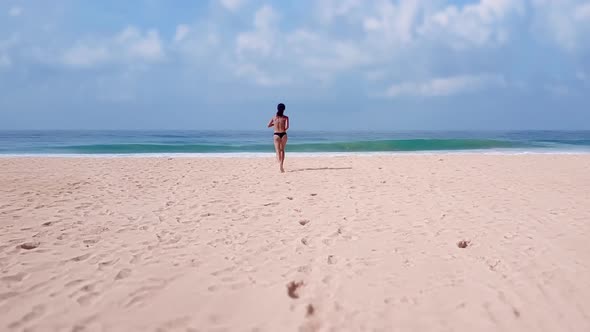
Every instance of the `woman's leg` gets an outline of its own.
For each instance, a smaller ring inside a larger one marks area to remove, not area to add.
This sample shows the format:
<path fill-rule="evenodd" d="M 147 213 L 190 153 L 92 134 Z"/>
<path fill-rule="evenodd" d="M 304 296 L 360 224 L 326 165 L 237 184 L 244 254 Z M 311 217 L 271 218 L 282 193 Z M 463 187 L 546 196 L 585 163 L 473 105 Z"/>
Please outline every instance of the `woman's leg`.
<path fill-rule="evenodd" d="M 288 140 L 288 136 L 286 135 L 281 138 L 280 151 L 280 166 L 281 172 L 284 172 L 284 167 L 283 167 L 285 156 L 285 148 Z"/>
<path fill-rule="evenodd" d="M 281 148 L 281 140 L 277 135 L 273 135 L 274 139 L 274 144 L 276 153 L 277 161 L 277 162 L 281 162 L 280 161 L 281 154 L 280 156 Z"/>

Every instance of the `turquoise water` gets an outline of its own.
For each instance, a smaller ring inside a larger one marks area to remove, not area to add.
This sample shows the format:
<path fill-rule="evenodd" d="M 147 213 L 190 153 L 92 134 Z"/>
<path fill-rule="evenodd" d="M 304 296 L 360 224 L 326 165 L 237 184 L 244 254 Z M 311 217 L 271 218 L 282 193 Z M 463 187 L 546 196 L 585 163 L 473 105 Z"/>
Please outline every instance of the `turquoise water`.
<path fill-rule="evenodd" d="M 264 131 L 238 132 L 216 131 L 0 131 L 0 155 L 55 155 L 170 154 L 186 153 L 197 154 L 273 153 L 274 149 L 272 141 L 272 132 Z M 590 131 L 524 131 L 502 132 L 306 132 L 290 131 L 287 151 L 303 153 L 354 153 L 379 152 L 464 151 L 549 152 L 590 152 Z"/>

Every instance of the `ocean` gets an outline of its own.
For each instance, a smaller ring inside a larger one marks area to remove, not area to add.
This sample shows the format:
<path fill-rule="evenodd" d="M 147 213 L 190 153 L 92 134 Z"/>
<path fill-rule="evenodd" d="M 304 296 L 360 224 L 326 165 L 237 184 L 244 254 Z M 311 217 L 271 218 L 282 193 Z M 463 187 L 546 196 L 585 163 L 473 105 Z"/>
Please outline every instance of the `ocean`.
<path fill-rule="evenodd" d="M 249 156 L 266 155 L 274 152 L 271 131 L 179 131 L 0 131 L 0 156 L 73 156 L 82 155 L 105 156 L 122 156 L 133 155 L 152 156 L 175 155 L 210 156 Z M 463 131 L 435 132 L 415 131 L 401 132 L 397 131 L 385 132 L 350 131 L 343 132 L 303 131 L 291 130 L 286 152 L 302 155 L 313 154 L 335 154 L 416 153 L 441 152 L 531 153 L 590 153 L 590 131 L 501 131 L 487 132 Z"/>

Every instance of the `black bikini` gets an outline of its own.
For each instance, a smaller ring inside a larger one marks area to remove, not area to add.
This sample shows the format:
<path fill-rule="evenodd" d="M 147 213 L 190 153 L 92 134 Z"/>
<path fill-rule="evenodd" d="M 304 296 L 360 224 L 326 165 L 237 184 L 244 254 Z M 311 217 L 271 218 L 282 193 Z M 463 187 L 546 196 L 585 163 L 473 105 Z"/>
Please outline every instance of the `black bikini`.
<path fill-rule="evenodd" d="M 273 134 L 277 136 L 281 139 L 286 135 L 288 134 L 285 132 L 276 132 Z M 279 119 L 278 115 L 274 120 L 278 121 L 278 117 Z"/>

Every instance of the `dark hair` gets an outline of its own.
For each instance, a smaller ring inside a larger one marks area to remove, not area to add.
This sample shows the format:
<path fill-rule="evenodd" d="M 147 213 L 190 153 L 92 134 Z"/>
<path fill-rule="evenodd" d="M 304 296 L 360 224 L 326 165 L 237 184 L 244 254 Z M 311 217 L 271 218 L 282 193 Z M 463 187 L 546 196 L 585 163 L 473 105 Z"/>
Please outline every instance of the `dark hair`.
<path fill-rule="evenodd" d="M 282 103 L 279 103 L 277 106 L 277 111 L 276 115 L 280 117 L 282 117 L 284 113 L 285 107 L 286 106 Z"/>

